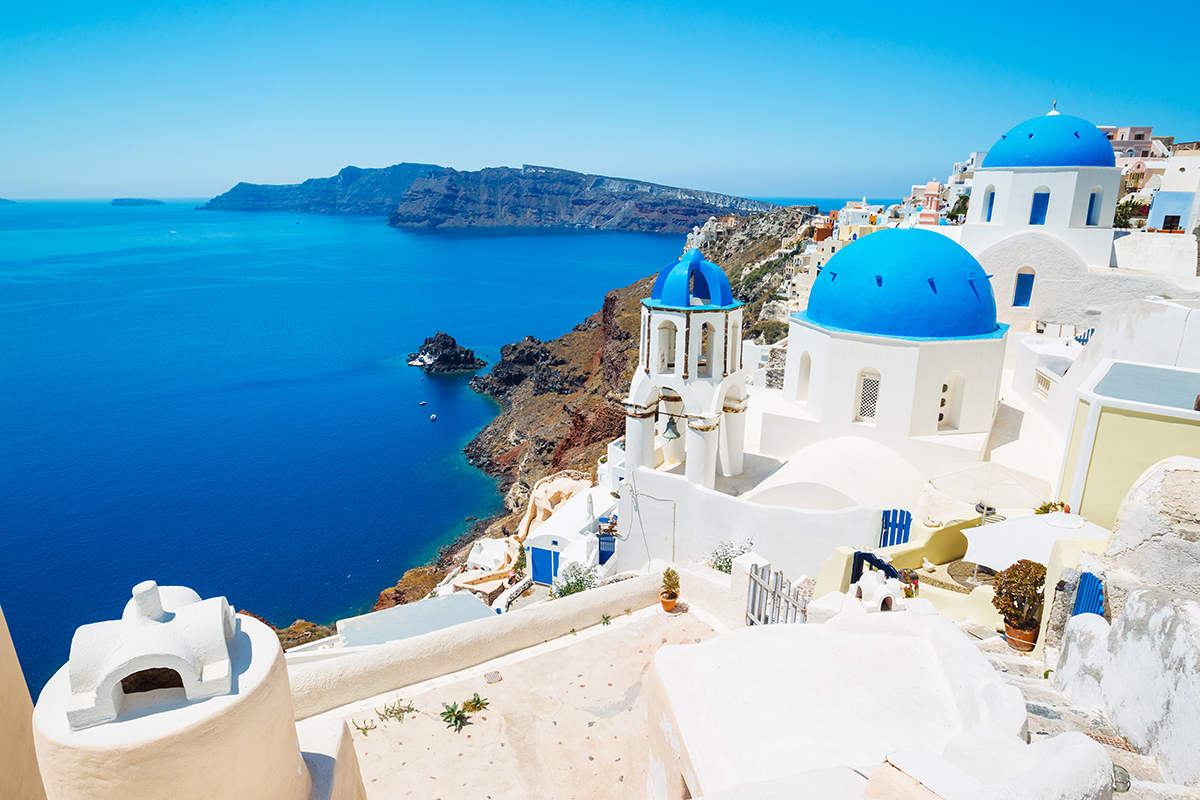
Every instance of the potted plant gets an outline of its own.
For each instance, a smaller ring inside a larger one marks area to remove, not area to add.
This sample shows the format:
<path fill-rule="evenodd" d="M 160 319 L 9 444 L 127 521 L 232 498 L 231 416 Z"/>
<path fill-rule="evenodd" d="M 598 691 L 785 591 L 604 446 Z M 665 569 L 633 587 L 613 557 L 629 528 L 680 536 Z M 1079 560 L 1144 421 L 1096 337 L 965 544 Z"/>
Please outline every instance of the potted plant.
<path fill-rule="evenodd" d="M 1042 595 L 1046 574 L 1045 566 L 1023 558 L 995 575 L 993 606 L 1003 615 L 1008 645 L 1019 652 L 1032 650 L 1037 639 Z"/>
<path fill-rule="evenodd" d="M 672 612 L 678 600 L 679 592 L 679 577 L 677 572 L 672 568 L 668 567 L 663 571 L 662 588 L 660 595 L 660 602 L 664 610 L 668 612 Z"/>

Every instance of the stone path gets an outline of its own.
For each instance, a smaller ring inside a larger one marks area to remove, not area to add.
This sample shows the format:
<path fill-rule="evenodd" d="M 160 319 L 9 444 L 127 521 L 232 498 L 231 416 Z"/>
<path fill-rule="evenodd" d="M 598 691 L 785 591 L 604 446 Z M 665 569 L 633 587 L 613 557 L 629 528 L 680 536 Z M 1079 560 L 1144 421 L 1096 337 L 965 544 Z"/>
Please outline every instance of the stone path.
<path fill-rule="evenodd" d="M 1078 731 L 1089 735 L 1103 745 L 1114 764 L 1123 767 L 1131 774 L 1132 786 L 1128 793 L 1114 794 L 1114 798 L 1127 798 L 1131 800 L 1200 800 L 1200 790 L 1162 783 L 1162 777 L 1154 759 L 1129 751 L 1128 745 L 1102 713 L 1073 706 L 1067 697 L 1054 689 L 1051 681 L 1047 679 L 1043 663 L 1009 648 L 1003 637 L 972 623 L 962 623 L 962 627 L 1005 680 L 1020 689 L 1025 697 L 1031 742 L 1068 731 Z"/>

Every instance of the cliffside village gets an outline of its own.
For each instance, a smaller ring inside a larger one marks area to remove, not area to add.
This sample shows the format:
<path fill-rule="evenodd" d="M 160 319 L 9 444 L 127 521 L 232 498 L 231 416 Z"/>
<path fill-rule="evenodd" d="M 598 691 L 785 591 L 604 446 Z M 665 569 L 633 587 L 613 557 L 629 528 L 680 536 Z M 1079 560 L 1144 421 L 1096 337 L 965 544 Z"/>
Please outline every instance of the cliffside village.
<path fill-rule="evenodd" d="M 336 635 L 287 650 L 260 620 L 232 612 L 231 601 L 148 580 L 134 587 L 125 609 L 100 609 L 75 635 L 68 659 L 33 702 L 0 616 L 0 797 L 34 800 L 134 800 L 166 797 L 354 800 L 395 797 L 910 798 L 1200 798 L 1200 291 L 1196 232 L 1200 219 L 1200 145 L 1154 135 L 1151 127 L 1106 127 L 1053 110 L 1020 123 L 896 205 L 817 210 L 757 266 L 780 261 L 786 278 L 768 310 L 787 326 L 777 342 L 744 341 L 746 307 L 703 248 L 744 221 L 717 216 L 692 232 L 680 260 L 663 266 L 641 306 L 636 365 L 624 400 L 625 428 L 591 472 L 560 472 L 537 482 L 515 533 L 476 542 L 467 563 L 418 602 L 338 621 Z"/>

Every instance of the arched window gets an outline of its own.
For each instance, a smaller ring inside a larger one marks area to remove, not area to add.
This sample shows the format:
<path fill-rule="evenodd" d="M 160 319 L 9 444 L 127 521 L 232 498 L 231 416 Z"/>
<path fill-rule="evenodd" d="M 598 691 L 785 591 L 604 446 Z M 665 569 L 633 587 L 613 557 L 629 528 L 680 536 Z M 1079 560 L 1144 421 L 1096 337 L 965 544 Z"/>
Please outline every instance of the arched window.
<path fill-rule="evenodd" d="M 1103 187 L 1097 186 L 1092 191 L 1090 195 L 1089 203 L 1086 221 L 1086 226 L 1095 226 L 1099 225 L 1101 207 L 1103 199 Z"/>
<path fill-rule="evenodd" d="M 881 377 L 877 370 L 866 368 L 859 372 L 855 406 L 855 421 L 875 422 L 877 412 L 881 382 Z"/>
<path fill-rule="evenodd" d="M 938 418 L 938 431 L 954 431 L 959 428 L 964 386 L 964 380 L 961 372 L 953 371 L 943 381 L 939 397 Z"/>
<path fill-rule="evenodd" d="M 1019 269 L 1016 276 L 1012 305 L 1015 307 L 1029 307 L 1035 279 L 1035 271 L 1032 267 L 1024 266 Z"/>
<path fill-rule="evenodd" d="M 1032 199 L 1030 219 L 1029 225 L 1045 225 L 1047 214 L 1050 197 L 1050 191 L 1048 187 L 1042 186 L 1035 190 Z"/>
<path fill-rule="evenodd" d="M 995 190 L 994 186 L 989 185 L 985 190 L 982 196 L 983 202 L 983 206 L 981 212 L 982 221 L 986 223 L 992 223 L 995 200 Z"/>
<path fill-rule="evenodd" d="M 796 399 L 802 402 L 806 402 L 808 398 L 809 388 L 811 377 L 811 358 L 808 352 L 806 351 L 801 354 L 799 365 L 799 372 L 796 393 Z"/>
<path fill-rule="evenodd" d="M 657 328 L 656 368 L 659 373 L 670 374 L 675 372 L 677 328 L 672 321 L 663 321 Z"/>
<path fill-rule="evenodd" d="M 698 363 L 698 377 L 706 378 L 712 376 L 714 364 L 715 330 L 714 326 L 708 322 L 704 322 L 701 327 L 701 344 Z"/>

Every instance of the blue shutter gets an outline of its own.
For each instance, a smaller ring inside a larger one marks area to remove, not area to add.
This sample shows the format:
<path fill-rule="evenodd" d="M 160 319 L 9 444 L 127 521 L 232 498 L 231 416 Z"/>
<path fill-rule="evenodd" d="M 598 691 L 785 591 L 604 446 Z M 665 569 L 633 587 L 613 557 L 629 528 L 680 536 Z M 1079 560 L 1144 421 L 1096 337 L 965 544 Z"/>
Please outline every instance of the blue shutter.
<path fill-rule="evenodd" d="M 1035 275 L 1031 273 L 1021 273 L 1017 275 L 1013 304 L 1014 307 L 1029 307 Z"/>
<path fill-rule="evenodd" d="M 616 536 L 601 534 L 599 537 L 599 564 L 605 565 L 615 552 L 616 546 Z"/>
<path fill-rule="evenodd" d="M 883 511 L 880 541 L 879 546 L 884 547 L 907 543 L 909 539 L 912 517 L 911 512 L 901 509 L 892 509 Z"/>
<path fill-rule="evenodd" d="M 992 220 L 995 198 L 995 192 L 993 191 L 988 194 L 986 217 L 986 222 L 991 222 Z"/>
<path fill-rule="evenodd" d="M 1047 191 L 1046 193 L 1034 193 L 1030 219 L 1030 225 L 1045 225 L 1050 195 Z"/>
<path fill-rule="evenodd" d="M 1096 203 L 1097 197 L 1096 193 L 1092 192 L 1090 196 L 1089 204 L 1087 213 L 1086 224 L 1089 226 L 1093 226 L 1097 225 Z"/>
<path fill-rule="evenodd" d="M 1093 613 L 1103 616 L 1104 610 L 1104 603 L 1103 586 L 1100 580 L 1092 573 L 1084 572 L 1081 576 L 1072 616 L 1087 613 Z"/>

